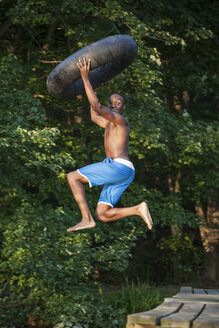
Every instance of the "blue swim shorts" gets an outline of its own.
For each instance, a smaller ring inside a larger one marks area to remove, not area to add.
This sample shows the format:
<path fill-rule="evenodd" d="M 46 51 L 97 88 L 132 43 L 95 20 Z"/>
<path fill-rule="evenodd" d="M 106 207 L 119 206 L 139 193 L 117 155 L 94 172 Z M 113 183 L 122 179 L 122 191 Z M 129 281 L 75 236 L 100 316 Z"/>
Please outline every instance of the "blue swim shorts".
<path fill-rule="evenodd" d="M 86 166 L 77 170 L 80 174 L 88 179 L 90 187 L 101 185 L 104 185 L 99 199 L 97 203 L 104 203 L 114 207 L 121 197 L 123 193 L 131 183 L 135 176 L 135 172 L 133 164 L 129 161 L 120 158 L 112 160 L 111 158 L 106 158 L 104 161 Z"/>

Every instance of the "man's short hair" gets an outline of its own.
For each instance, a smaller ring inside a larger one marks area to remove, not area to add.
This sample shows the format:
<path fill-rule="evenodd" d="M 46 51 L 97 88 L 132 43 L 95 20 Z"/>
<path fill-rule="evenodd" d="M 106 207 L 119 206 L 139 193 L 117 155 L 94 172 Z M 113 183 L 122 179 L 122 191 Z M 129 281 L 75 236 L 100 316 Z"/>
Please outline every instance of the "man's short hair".
<path fill-rule="evenodd" d="M 114 95 L 119 95 L 123 100 L 123 104 L 125 105 L 126 104 L 126 100 L 124 96 L 122 94 L 118 93 L 115 93 L 113 94 L 109 97 L 108 102 L 111 103 L 111 96 Z"/>

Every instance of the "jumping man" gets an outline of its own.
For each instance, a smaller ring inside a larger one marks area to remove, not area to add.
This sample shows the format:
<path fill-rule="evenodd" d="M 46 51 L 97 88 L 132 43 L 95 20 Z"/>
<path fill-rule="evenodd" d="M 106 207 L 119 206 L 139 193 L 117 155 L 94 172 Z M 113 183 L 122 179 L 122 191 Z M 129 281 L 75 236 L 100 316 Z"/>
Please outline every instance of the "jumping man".
<path fill-rule="evenodd" d="M 69 232 L 83 229 L 92 228 L 96 226 L 94 219 L 89 209 L 85 194 L 84 183 L 89 183 L 90 187 L 98 185 L 104 185 L 97 206 L 95 215 L 97 219 L 103 222 L 115 221 L 128 216 L 136 215 L 141 217 L 147 225 L 149 229 L 152 229 L 152 220 L 146 203 L 143 202 L 135 206 L 123 208 L 118 208 L 114 207 L 121 197 L 123 193 L 134 179 L 135 171 L 133 164 L 129 160 L 128 152 L 129 128 L 129 122 L 121 115 L 126 107 L 124 98 L 119 94 L 114 94 L 109 97 L 108 107 L 103 106 L 99 101 L 94 91 L 89 79 L 90 61 L 83 58 L 83 62 L 79 60 L 77 64 L 83 80 L 86 93 L 90 106 L 91 120 L 98 125 L 105 129 L 104 139 L 104 143 L 106 155 L 106 159 L 102 162 L 89 165 L 67 174 L 67 179 L 75 199 L 80 209 L 82 217 L 82 221 L 76 225 L 68 229 Z"/>

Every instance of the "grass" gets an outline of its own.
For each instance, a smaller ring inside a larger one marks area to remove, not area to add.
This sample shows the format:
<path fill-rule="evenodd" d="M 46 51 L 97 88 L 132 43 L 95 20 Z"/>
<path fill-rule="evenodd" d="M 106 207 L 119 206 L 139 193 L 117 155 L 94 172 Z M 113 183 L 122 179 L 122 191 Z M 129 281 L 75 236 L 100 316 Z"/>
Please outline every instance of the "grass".
<path fill-rule="evenodd" d="M 106 302 L 112 306 L 114 311 L 120 310 L 121 315 L 122 327 L 125 327 L 126 322 L 126 318 L 128 314 L 147 311 L 156 307 L 163 302 L 164 298 L 169 297 L 175 294 L 179 291 L 179 287 L 173 286 L 162 286 L 158 287 L 152 286 L 145 282 L 137 282 L 137 283 L 126 281 L 125 285 L 119 288 L 118 286 L 115 287 L 111 286 L 109 287 L 105 286 L 102 291 L 102 295 Z"/>

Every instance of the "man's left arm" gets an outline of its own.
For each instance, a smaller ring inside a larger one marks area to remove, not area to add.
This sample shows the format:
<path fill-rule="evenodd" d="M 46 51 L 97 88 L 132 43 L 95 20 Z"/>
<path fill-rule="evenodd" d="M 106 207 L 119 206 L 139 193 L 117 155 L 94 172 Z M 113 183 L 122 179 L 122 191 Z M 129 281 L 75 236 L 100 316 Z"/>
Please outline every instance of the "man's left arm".
<path fill-rule="evenodd" d="M 106 120 L 114 123 L 120 125 L 127 125 L 127 121 L 123 116 L 118 113 L 114 113 L 108 108 L 100 104 L 99 100 L 96 95 L 91 84 L 89 79 L 90 63 L 90 59 L 88 60 L 88 64 L 85 58 L 83 58 L 83 62 L 79 61 L 77 65 L 80 71 L 82 79 L 83 79 L 84 85 L 88 100 L 91 106 L 92 110 L 96 112 L 98 118 L 98 115 L 102 116 L 102 118 Z"/>
<path fill-rule="evenodd" d="M 94 91 L 89 79 L 90 65 L 90 60 L 89 58 L 88 63 L 84 57 L 82 63 L 79 59 L 79 61 L 77 64 L 78 67 L 80 71 L 82 79 L 83 79 L 85 90 L 88 100 L 92 108 L 92 109 L 96 111 L 96 109 L 101 107 L 101 105 Z"/>

